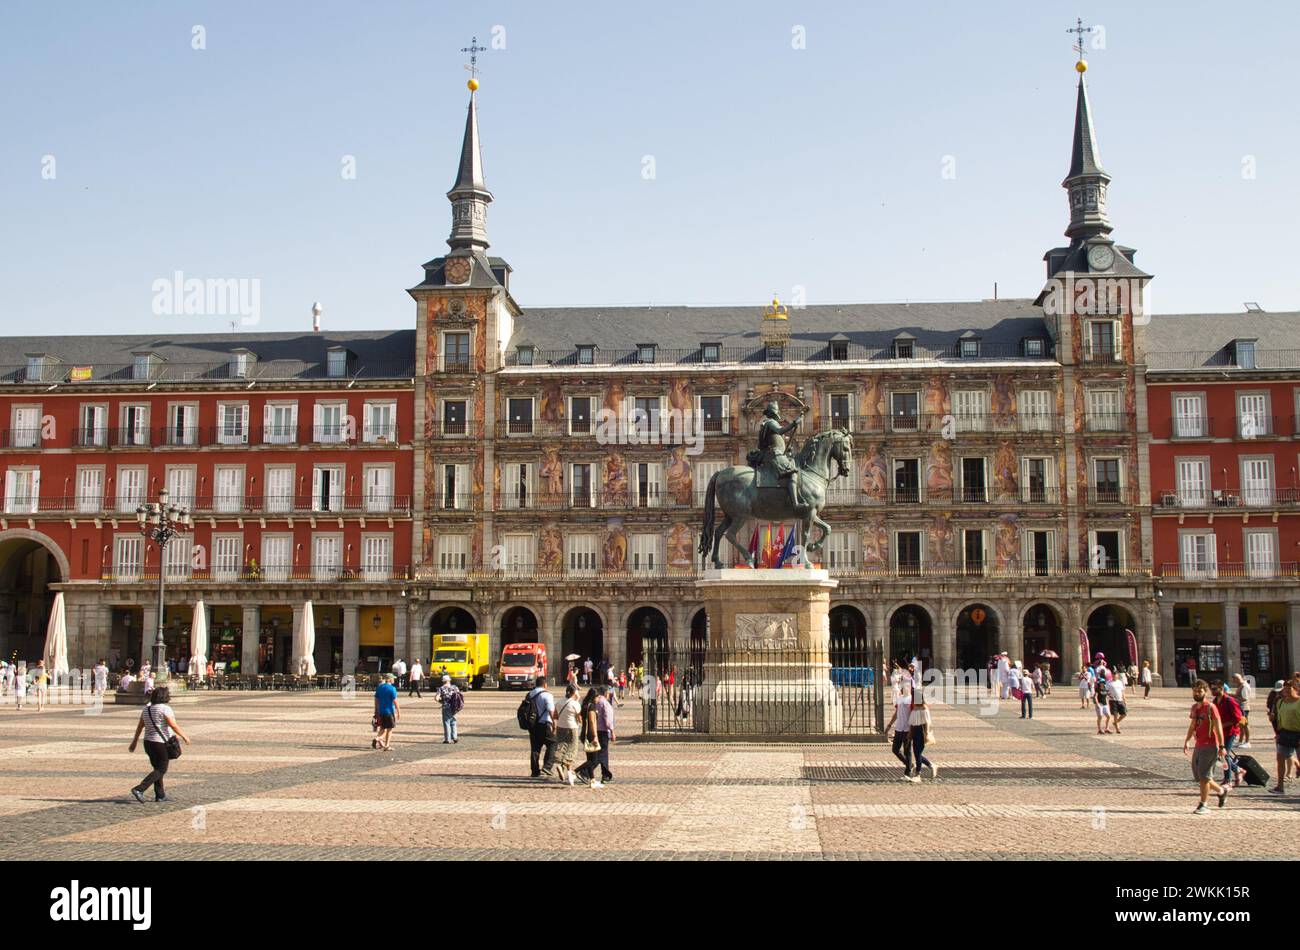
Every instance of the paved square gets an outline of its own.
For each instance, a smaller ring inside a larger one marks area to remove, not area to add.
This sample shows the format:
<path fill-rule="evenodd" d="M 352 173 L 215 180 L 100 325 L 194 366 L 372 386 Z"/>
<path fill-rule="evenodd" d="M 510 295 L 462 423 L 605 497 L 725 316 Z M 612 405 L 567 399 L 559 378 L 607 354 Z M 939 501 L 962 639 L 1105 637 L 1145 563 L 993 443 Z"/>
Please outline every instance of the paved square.
<path fill-rule="evenodd" d="M 1018 704 L 1004 703 L 996 716 L 981 716 L 975 706 L 934 706 L 938 779 L 906 784 L 886 745 L 878 743 L 734 744 L 639 741 L 639 705 L 631 700 L 620 711 L 620 739 L 611 753 L 616 782 L 600 790 L 529 779 L 526 738 L 513 720 L 519 693 L 471 692 L 460 718 L 461 743 L 443 746 L 439 710 L 433 698 L 402 700 L 404 715 L 391 753 L 370 750 L 370 698 L 324 693 L 198 693 L 176 701 L 177 719 L 194 740 L 167 778 L 172 804 L 136 804 L 126 792 L 148 769 L 144 754 L 126 752 L 139 707 L 108 706 L 97 716 L 76 707 L 0 707 L 0 859 L 119 859 L 151 845 L 170 859 L 337 859 L 556 856 L 601 852 L 622 858 L 1017 858 L 1214 857 L 1244 846 L 1258 856 L 1292 857 L 1300 834 L 1300 796 L 1279 797 L 1242 787 L 1223 809 L 1197 818 L 1188 762 L 1181 751 L 1190 693 L 1171 689 L 1133 700 L 1124 735 L 1096 736 L 1091 709 L 1081 710 L 1073 689 L 1038 702 L 1032 722 L 1018 719 Z M 1271 773 L 1275 768 L 1271 729 L 1264 722 L 1251 751 Z"/>

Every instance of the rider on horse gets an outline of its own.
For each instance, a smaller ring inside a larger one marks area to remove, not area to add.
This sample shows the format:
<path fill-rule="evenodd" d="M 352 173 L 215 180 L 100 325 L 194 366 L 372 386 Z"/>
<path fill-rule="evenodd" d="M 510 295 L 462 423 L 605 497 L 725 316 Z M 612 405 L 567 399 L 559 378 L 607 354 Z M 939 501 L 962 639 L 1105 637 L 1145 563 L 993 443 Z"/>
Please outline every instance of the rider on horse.
<path fill-rule="evenodd" d="M 758 447 L 760 455 L 760 465 L 768 466 L 788 487 L 790 503 L 795 510 L 802 512 L 799 494 L 799 469 L 792 454 L 788 450 L 784 436 L 796 429 L 807 409 L 800 411 L 799 416 L 786 425 L 782 423 L 779 408 L 776 402 L 769 402 L 763 413 L 764 417 L 759 429 Z"/>

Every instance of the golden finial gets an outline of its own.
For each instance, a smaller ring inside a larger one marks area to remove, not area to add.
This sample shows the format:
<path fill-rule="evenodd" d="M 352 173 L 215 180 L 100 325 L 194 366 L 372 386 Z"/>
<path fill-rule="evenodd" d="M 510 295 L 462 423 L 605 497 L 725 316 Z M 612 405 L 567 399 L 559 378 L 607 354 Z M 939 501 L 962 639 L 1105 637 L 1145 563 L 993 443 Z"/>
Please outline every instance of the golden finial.
<path fill-rule="evenodd" d="M 467 87 L 471 92 L 476 91 L 479 87 L 479 81 L 474 78 L 470 78 L 467 82 Z"/>
<path fill-rule="evenodd" d="M 780 304 L 778 296 L 774 294 L 768 316 L 772 318 L 788 319 L 788 311 Z"/>

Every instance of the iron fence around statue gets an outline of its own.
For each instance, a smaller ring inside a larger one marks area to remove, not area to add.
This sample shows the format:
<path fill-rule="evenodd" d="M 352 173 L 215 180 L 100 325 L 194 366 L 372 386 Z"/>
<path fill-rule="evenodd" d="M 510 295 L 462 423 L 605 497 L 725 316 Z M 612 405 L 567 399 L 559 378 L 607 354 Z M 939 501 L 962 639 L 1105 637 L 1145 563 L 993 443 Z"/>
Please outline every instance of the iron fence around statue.
<path fill-rule="evenodd" d="M 644 678 L 635 697 L 641 702 L 644 734 L 682 734 L 794 736 L 880 735 L 883 729 L 886 674 L 883 669 L 883 646 L 879 641 L 834 637 L 829 649 L 801 648 L 772 645 L 720 648 L 693 641 L 646 640 L 643 644 Z"/>

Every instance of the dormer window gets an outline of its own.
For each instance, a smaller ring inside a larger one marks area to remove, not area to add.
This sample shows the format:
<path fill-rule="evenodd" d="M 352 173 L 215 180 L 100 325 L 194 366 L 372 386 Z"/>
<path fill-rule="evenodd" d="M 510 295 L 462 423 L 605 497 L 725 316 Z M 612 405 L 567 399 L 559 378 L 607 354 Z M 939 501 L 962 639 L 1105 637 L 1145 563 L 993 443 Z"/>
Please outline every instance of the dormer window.
<path fill-rule="evenodd" d="M 29 382 L 39 382 L 44 380 L 46 367 L 49 363 L 51 358 L 44 354 L 27 354 L 26 374 L 25 379 Z"/>
<path fill-rule="evenodd" d="M 157 355 L 150 353 L 134 353 L 133 357 L 132 378 L 136 380 L 147 380 L 151 379 L 158 360 Z"/>
<path fill-rule="evenodd" d="M 638 344 L 637 349 L 637 358 L 639 363 L 646 364 L 652 364 L 655 362 L 656 348 L 655 344 Z"/>
<path fill-rule="evenodd" d="M 589 365 L 594 363 L 594 356 L 595 346 L 591 344 L 582 344 L 577 347 L 578 359 L 579 364 Z"/>
<path fill-rule="evenodd" d="M 1232 342 L 1232 353 L 1235 365 L 1239 368 L 1246 369 L 1256 369 L 1256 339 L 1239 339 Z"/>
<path fill-rule="evenodd" d="M 522 345 L 517 348 L 517 365 L 522 366 L 534 366 L 535 351 L 533 346 L 529 345 Z"/>
<path fill-rule="evenodd" d="M 250 376 L 255 359 L 254 355 L 250 350 L 242 349 L 232 352 L 229 365 L 231 376 L 237 378 L 246 378 Z"/>
<path fill-rule="evenodd" d="M 1025 357 L 1030 358 L 1042 358 L 1045 354 L 1044 340 L 1041 338 L 1028 338 L 1023 341 L 1023 349 Z"/>
<path fill-rule="evenodd" d="M 766 345 L 765 358 L 767 362 L 781 362 L 784 358 L 784 346 L 780 344 L 770 344 Z"/>
<path fill-rule="evenodd" d="M 327 359 L 326 364 L 328 378 L 341 378 L 346 376 L 349 352 L 343 347 L 332 347 L 327 350 Z"/>
<path fill-rule="evenodd" d="M 909 338 L 897 338 L 893 344 L 893 355 L 895 359 L 910 360 L 914 358 L 914 340 Z"/>
<path fill-rule="evenodd" d="M 967 358 L 977 358 L 980 354 L 980 339 L 977 337 L 963 337 L 959 342 L 959 356 L 964 359 Z"/>
<path fill-rule="evenodd" d="M 833 340 L 830 344 L 830 359 L 834 361 L 847 361 L 848 357 L 848 340 Z"/>
<path fill-rule="evenodd" d="M 705 343 L 702 347 L 702 361 L 713 363 L 720 362 L 720 343 Z"/>

